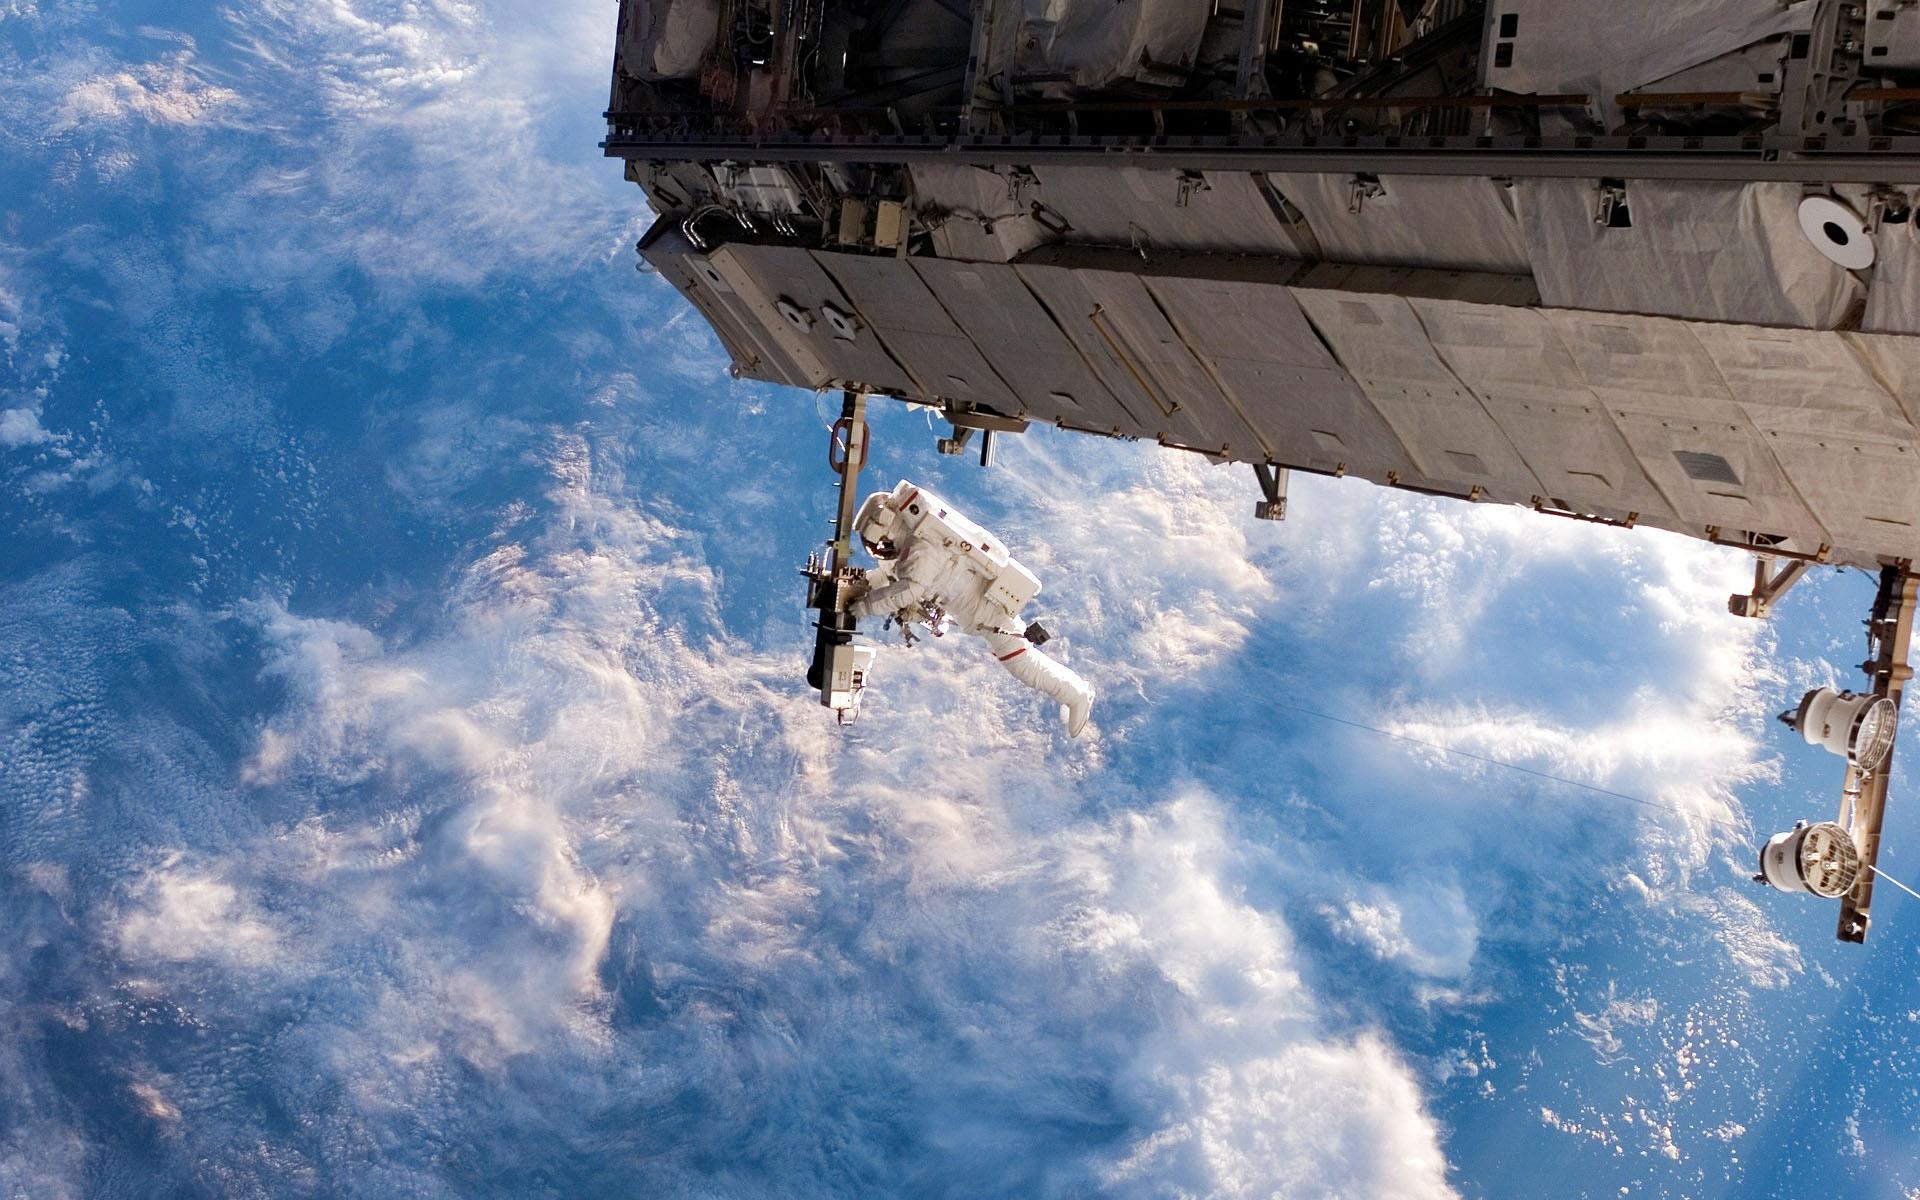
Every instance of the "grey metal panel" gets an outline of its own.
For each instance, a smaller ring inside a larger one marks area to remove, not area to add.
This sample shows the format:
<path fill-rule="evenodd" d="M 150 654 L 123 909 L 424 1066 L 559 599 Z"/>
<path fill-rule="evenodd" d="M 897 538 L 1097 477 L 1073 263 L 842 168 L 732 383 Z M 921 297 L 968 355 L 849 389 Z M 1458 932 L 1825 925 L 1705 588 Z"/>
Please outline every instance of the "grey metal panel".
<path fill-rule="evenodd" d="M 1920 334 L 1920 237 L 1913 234 L 1920 226 L 1910 220 L 1907 224 L 1884 227 L 1876 242 L 1878 254 L 1861 328 L 1870 331 Z"/>
<path fill-rule="evenodd" d="M 1295 288 L 1293 292 L 1315 327 L 1410 452 L 1414 469 L 1431 478 L 1478 485 L 1495 498 L 1525 502 L 1543 490 L 1539 481 L 1479 400 L 1440 359 L 1411 305 L 1401 297 Z"/>
<path fill-rule="evenodd" d="M 1832 543 L 1832 536 L 1799 499 L 1762 436 L 1745 423 L 1732 424 L 1630 411 L 1615 411 L 1613 417 L 1644 468 L 1684 521 L 1736 530 L 1795 537 L 1805 542 Z M 1721 460 L 1732 473 L 1732 479 L 1715 479 L 1697 464 Z"/>
<path fill-rule="evenodd" d="M 920 398 L 968 401 L 1008 413 L 1018 412 L 1019 401 L 952 319 L 904 258 L 815 252 L 813 257 L 832 276 L 858 308 L 860 316 L 875 328 L 894 359 L 904 366 L 921 385 Z"/>
<path fill-rule="evenodd" d="M 1035 166 L 1040 187 L 1031 195 L 1073 226 L 1063 237 L 1067 241 L 1147 246 L 1170 250 L 1258 252 L 1292 258 L 1310 257 L 1308 250 L 1271 209 L 1251 171 L 1203 171 L 1205 189 L 1190 190 L 1182 204 L 1179 170 L 1122 165 L 1076 166 Z"/>
<path fill-rule="evenodd" d="M 1838 335 L 1860 358 L 1877 382 L 1894 400 L 1910 424 L 1920 430 L 1920 338 L 1905 336 L 1849 332 Z"/>
<path fill-rule="evenodd" d="M 1028 202 L 1015 196 L 1008 177 L 997 171 L 965 164 L 917 163 L 910 168 L 915 204 L 924 222 L 933 224 L 932 239 L 942 257 L 966 260 L 1007 261 L 1051 236 L 1030 215 Z M 933 210 L 945 214 L 944 220 L 934 220 Z"/>
<path fill-rule="evenodd" d="M 911 257 L 906 260 L 1018 396 L 1020 413 L 1103 432 L 1136 428 L 1134 419 L 1091 371 L 1076 348 L 1011 266 L 988 263 L 963 263 L 925 257 Z"/>
<path fill-rule="evenodd" d="M 1305 265 L 1287 282 L 1292 286 L 1323 290 L 1394 294 L 1412 298 L 1452 299 L 1482 304 L 1528 306 L 1539 304 L 1538 289 L 1531 275 L 1510 275 L 1468 271 L 1324 262 Z"/>
<path fill-rule="evenodd" d="M 1142 275 L 1277 284 L 1291 282 L 1308 264 L 1299 260 L 1251 253 L 1156 250 L 1149 256 L 1131 247 L 1062 242 L 1037 247 L 1021 257 L 1021 263 Z"/>
<path fill-rule="evenodd" d="M 1715 363 L 1686 323 L 1630 314 L 1609 314 L 1550 309 L 1542 311 L 1577 366 L 1585 384 L 1611 412 L 1625 409 L 1684 418 L 1743 422 L 1745 412 L 1735 403 Z"/>
<path fill-rule="evenodd" d="M 1584 93 L 1594 97 L 1611 113 L 1614 96 L 1756 42 L 1810 27 L 1814 5 L 1776 0 L 1669 0 L 1659 5 L 1636 5 L 1630 10 L 1597 7 L 1588 0 L 1494 0 L 1487 7 L 1487 36 L 1481 59 L 1482 83 L 1489 88 L 1520 93 Z M 1502 37 L 1504 17 L 1512 23 L 1512 36 Z"/>
<path fill-rule="evenodd" d="M 1870 547 L 1881 553 L 1904 557 L 1920 557 L 1920 459 L 1911 442 L 1901 445 L 1860 437 L 1847 438 L 1797 432 L 1773 432 L 1768 441 L 1775 457 L 1837 544 Z"/>
<path fill-rule="evenodd" d="M 1530 260 L 1513 205 L 1513 185 L 1480 176 L 1454 177 L 1379 175 L 1381 194 L 1363 199 L 1355 212 L 1351 201 L 1353 176 L 1321 173 L 1275 172 L 1267 176 L 1280 193 L 1302 210 L 1325 258 L 1341 262 L 1530 274 Z"/>
<path fill-rule="evenodd" d="M 1666 500 L 1652 484 L 1546 318 L 1536 310 L 1500 308 L 1449 301 L 1412 300 L 1433 347 L 1456 376 L 1479 397 L 1540 482 L 1545 498 L 1582 511 L 1650 516 L 1672 513 Z"/>
<path fill-rule="evenodd" d="M 1594 222 L 1598 181 L 1528 179 L 1519 182 L 1522 223 L 1543 303 L 1548 306 L 1823 329 L 1834 328 L 1846 318 L 1861 289 L 1848 273 L 1825 258 L 1800 231 L 1797 214 L 1802 189 L 1786 183 L 1731 184 L 1629 180 L 1627 186 L 1631 228 L 1611 228 Z"/>
<path fill-rule="evenodd" d="M 758 343 L 747 323 L 735 317 L 724 302 L 724 297 L 708 285 L 695 268 L 684 256 L 656 256 L 648 259 L 662 277 L 668 280 L 706 321 L 729 356 L 734 372 L 772 382 L 797 382 L 799 373 L 784 355 L 777 355 Z"/>
<path fill-rule="evenodd" d="M 1283 286 L 1239 281 L 1182 279 L 1149 276 L 1147 285 L 1191 350 L 1201 357 L 1272 456 L 1283 462 L 1333 471 L 1346 464 L 1357 471 L 1364 464 L 1393 469 L 1412 462 L 1403 444 L 1316 335 L 1290 291 Z"/>
<path fill-rule="evenodd" d="M 1798 497 L 1745 408 L 1736 401 L 1716 361 L 1696 335 L 1701 325 L 1658 318 L 1549 310 L 1543 313 L 1574 359 L 1588 387 L 1599 396 L 1646 472 L 1684 522 L 1831 542 L 1832 538 Z M 1725 460 L 1738 482 L 1697 478 L 1684 465 L 1706 454 Z"/>
<path fill-rule="evenodd" d="M 1240 457 L 1264 455 L 1256 439 L 1162 315 L 1137 275 L 1021 264 L 1015 270 L 1040 298 L 1108 388 L 1135 416 L 1135 433 L 1209 452 Z"/>
<path fill-rule="evenodd" d="M 1265 448 L 1165 317 L 1138 274 L 1084 270 L 1073 273 L 1093 305 L 1085 311 L 1084 326 L 1093 335 L 1109 369 L 1127 367 L 1127 363 L 1115 362 L 1117 348 L 1175 410 L 1169 414 L 1157 406 L 1145 411 L 1145 419 L 1156 437 L 1202 450 L 1245 457 L 1264 457 Z"/>
<path fill-rule="evenodd" d="M 1920 364 L 1920 346 L 1914 338 L 1701 325 L 1694 333 L 1713 355 L 1731 389 L 1763 434 L 1796 490 L 1838 542 L 1906 557 L 1920 551 L 1920 438 L 1902 401 L 1919 398 L 1911 394 Z"/>
<path fill-rule="evenodd" d="M 1797 432 L 1848 437 L 1862 436 L 1889 442 L 1914 442 L 1916 431 L 1849 342 L 1838 333 L 1699 323 L 1691 327 L 1694 335 L 1713 360 L 1730 393 L 1762 432 Z"/>
<path fill-rule="evenodd" d="M 836 337 L 822 313 L 823 304 L 851 312 L 856 308 L 806 250 L 790 247 L 733 244 L 717 248 L 709 258 L 718 266 L 735 268 L 746 281 L 734 290 L 749 300 L 760 323 L 793 338 L 824 362 L 835 384 L 910 395 L 920 394 L 920 386 L 888 355 L 871 323 L 862 325 L 851 340 Z M 798 331 L 777 312 L 776 303 L 783 299 L 809 311 L 814 317 L 810 330 Z"/>
<path fill-rule="evenodd" d="M 829 377 L 825 365 L 809 354 L 794 355 L 763 325 L 746 300 L 733 292 L 723 273 L 688 244 L 677 232 L 668 231 L 646 242 L 644 258 L 684 295 L 709 322 L 741 374 L 767 381 L 811 388 L 825 386 Z"/>
<path fill-rule="evenodd" d="M 1595 398 L 1579 368 L 1539 310 L 1499 307 L 1448 300 L 1412 299 L 1410 303 L 1437 355 L 1451 373 L 1483 397 L 1496 391 L 1505 399 L 1591 405 Z"/>
<path fill-rule="evenodd" d="M 1672 525 L 1681 519 L 1646 474 L 1634 451 L 1608 414 L 1598 405 L 1503 400 L 1498 395 L 1485 398 L 1487 408 L 1544 486 L 1541 496 L 1555 507 L 1618 519 L 1632 516 L 1639 520 Z"/>

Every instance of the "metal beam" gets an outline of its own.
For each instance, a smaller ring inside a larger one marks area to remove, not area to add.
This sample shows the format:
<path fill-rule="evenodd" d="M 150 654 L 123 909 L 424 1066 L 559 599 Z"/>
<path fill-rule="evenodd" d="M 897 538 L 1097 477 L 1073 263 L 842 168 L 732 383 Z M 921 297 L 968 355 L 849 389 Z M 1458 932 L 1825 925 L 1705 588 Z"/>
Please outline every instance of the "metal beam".
<path fill-rule="evenodd" d="M 1874 694 L 1890 698 L 1898 709 L 1906 683 L 1913 673 L 1908 664 L 1916 602 L 1920 600 L 1920 579 L 1900 566 L 1884 567 L 1869 627 L 1874 657 L 1862 664 L 1872 681 Z M 1864 942 L 1870 923 L 1870 910 L 1886 799 L 1893 765 L 1890 754 L 1887 762 L 1862 782 L 1859 796 L 1854 800 L 1850 826 L 1864 866 L 1852 891 L 1843 899 L 1836 934 L 1839 941 Z"/>
<path fill-rule="evenodd" d="M 1257 461 L 1253 465 L 1264 499 L 1255 503 L 1254 514 L 1256 519 L 1278 521 L 1286 518 L 1290 472 L 1287 467 Z"/>
<path fill-rule="evenodd" d="M 849 108 L 882 107 L 916 96 L 938 91 L 961 82 L 965 69 L 955 66 L 941 66 L 842 97 L 835 105 Z M 818 112 L 832 112 L 832 107 L 814 110 Z"/>
<path fill-rule="evenodd" d="M 1680 147 L 1682 140 L 1708 142 L 1738 139 L 1660 139 L 1594 138 L 1580 144 L 1556 142 L 1527 146 L 1524 139 L 1433 138 L 1422 148 L 1408 148 L 1403 138 L 1233 139 L 1158 139 L 1151 141 L 1010 135 L 991 139 L 880 136 L 841 140 L 757 139 L 742 137 L 613 138 L 602 144 L 607 156 L 642 161 L 699 161 L 911 163 L 933 162 L 991 166 L 1044 164 L 1210 170 L 1441 175 L 1491 175 L 1546 178 L 1599 178 L 1920 185 L 1920 138 L 1900 138 L 1846 139 L 1832 149 Z"/>
<path fill-rule="evenodd" d="M 1729 596 L 1728 607 L 1732 615 L 1760 619 L 1770 616 L 1771 607 L 1811 569 L 1813 562 L 1806 559 L 1791 559 L 1777 572 L 1771 572 L 1769 555 L 1756 555 L 1754 584 L 1750 593 Z"/>
<path fill-rule="evenodd" d="M 1242 26 L 1237 69 L 1235 99 L 1242 100 L 1266 95 L 1267 89 L 1264 73 L 1264 63 L 1273 9 L 1273 0 L 1245 0 L 1242 17 Z"/>

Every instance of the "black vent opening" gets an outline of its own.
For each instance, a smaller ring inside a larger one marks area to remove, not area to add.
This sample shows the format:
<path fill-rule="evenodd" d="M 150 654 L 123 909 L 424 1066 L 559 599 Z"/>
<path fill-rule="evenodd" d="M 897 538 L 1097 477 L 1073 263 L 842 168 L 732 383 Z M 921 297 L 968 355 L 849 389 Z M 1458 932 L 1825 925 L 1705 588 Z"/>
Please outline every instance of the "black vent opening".
<path fill-rule="evenodd" d="M 1708 452 L 1675 450 L 1674 456 L 1689 477 L 1697 482 L 1726 484 L 1738 486 L 1742 483 L 1730 462 L 1722 456 Z"/>

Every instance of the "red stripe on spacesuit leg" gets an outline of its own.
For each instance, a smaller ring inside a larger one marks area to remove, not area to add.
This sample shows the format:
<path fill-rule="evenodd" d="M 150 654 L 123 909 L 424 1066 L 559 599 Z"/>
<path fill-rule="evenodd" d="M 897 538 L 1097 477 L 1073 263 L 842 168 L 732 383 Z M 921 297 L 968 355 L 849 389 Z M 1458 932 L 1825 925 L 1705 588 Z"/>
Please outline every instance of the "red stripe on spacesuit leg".
<path fill-rule="evenodd" d="M 999 661 L 1005 662 L 1026 652 L 1028 647 L 1021 647 L 1004 656 L 999 656 Z"/>

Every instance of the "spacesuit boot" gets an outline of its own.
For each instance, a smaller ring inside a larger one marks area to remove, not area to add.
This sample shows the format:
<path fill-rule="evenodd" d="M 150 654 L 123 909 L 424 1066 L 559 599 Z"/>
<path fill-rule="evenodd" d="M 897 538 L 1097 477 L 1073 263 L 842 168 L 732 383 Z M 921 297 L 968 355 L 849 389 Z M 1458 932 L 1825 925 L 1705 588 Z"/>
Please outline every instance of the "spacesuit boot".
<path fill-rule="evenodd" d="M 1094 696 L 1092 687 L 1077 673 L 1033 646 L 1021 637 L 989 629 L 981 634 L 993 653 L 1014 677 L 1024 684 L 1063 704 L 1063 716 L 1070 737 L 1077 737 L 1088 721 Z"/>

